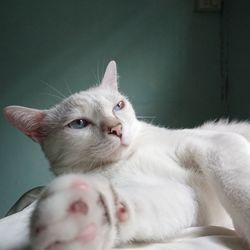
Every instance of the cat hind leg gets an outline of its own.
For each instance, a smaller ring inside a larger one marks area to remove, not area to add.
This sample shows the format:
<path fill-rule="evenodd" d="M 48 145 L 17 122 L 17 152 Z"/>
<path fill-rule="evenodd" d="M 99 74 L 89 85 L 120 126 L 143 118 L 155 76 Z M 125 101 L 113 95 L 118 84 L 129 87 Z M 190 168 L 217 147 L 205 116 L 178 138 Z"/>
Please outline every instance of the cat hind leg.
<path fill-rule="evenodd" d="M 232 219 L 237 233 L 242 237 L 250 244 L 250 181 L 250 144 L 245 138 L 239 135 L 232 133 L 208 132 L 207 134 L 204 130 L 204 134 L 193 135 L 185 140 L 180 146 L 178 155 L 183 159 L 188 159 L 189 162 L 193 162 L 196 167 L 201 170 L 217 194 L 220 201 L 230 215 Z"/>

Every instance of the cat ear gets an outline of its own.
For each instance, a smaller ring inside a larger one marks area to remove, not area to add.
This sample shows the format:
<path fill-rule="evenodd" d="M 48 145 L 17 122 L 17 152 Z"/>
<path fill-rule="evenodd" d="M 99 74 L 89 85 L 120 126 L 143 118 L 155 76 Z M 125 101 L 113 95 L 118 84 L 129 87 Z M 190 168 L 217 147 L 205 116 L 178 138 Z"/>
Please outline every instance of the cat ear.
<path fill-rule="evenodd" d="M 4 108 L 4 114 L 6 118 L 11 124 L 17 128 L 22 132 L 28 136 L 34 141 L 40 143 L 42 143 L 43 139 L 47 136 L 47 134 L 42 125 L 42 121 L 43 121 L 47 111 L 43 110 L 32 109 L 28 108 L 19 106 L 9 106 Z"/>
<path fill-rule="evenodd" d="M 116 62 L 114 61 L 110 61 L 105 71 L 105 73 L 100 85 L 100 87 L 113 89 L 114 90 L 118 90 L 118 85 L 117 80 L 118 76 L 117 73 L 117 69 Z"/>

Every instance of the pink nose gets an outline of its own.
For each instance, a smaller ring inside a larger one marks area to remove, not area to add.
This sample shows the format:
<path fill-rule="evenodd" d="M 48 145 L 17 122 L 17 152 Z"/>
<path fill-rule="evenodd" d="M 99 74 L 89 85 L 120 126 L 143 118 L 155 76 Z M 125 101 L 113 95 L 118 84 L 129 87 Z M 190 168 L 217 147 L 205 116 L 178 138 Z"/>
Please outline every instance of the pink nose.
<path fill-rule="evenodd" d="M 122 126 L 123 125 L 119 124 L 113 127 L 108 129 L 108 134 L 111 134 L 115 135 L 120 138 L 122 137 Z"/>

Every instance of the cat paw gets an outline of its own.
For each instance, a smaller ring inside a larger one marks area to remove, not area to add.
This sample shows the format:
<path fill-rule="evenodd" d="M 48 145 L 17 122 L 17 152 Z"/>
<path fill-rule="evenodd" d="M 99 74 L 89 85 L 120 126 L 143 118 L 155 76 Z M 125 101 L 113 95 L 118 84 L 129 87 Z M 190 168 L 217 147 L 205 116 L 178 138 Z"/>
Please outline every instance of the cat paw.
<path fill-rule="evenodd" d="M 31 223 L 31 237 L 32 249 L 39 250 L 82 250 L 86 249 L 91 250 L 101 250 L 110 249 L 114 242 L 117 224 L 117 204 L 114 192 L 106 179 L 74 174 L 62 176 L 58 178 L 50 184 L 46 191 L 42 195 L 32 216 Z"/>

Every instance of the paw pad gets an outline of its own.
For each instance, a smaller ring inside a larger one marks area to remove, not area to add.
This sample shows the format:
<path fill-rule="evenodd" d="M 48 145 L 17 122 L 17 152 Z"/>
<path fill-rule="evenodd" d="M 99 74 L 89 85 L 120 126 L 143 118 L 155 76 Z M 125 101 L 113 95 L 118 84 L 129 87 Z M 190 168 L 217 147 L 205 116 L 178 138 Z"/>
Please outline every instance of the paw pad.
<path fill-rule="evenodd" d="M 88 212 L 88 207 L 86 203 L 81 200 L 76 200 L 78 201 L 73 202 L 70 206 L 68 210 L 71 213 L 80 213 L 86 215 Z"/>
<path fill-rule="evenodd" d="M 124 222 L 128 220 L 128 213 L 127 208 L 121 201 L 119 205 L 118 204 L 117 216 L 120 222 Z"/>
<path fill-rule="evenodd" d="M 77 239 L 82 241 L 86 243 L 87 242 L 94 240 L 96 236 L 96 232 L 97 230 L 96 225 L 92 223 L 93 224 L 89 224 L 78 236 Z"/>
<path fill-rule="evenodd" d="M 81 180 L 76 180 L 72 182 L 71 187 L 81 189 L 86 190 L 88 186 L 87 185 L 86 183 Z"/>

